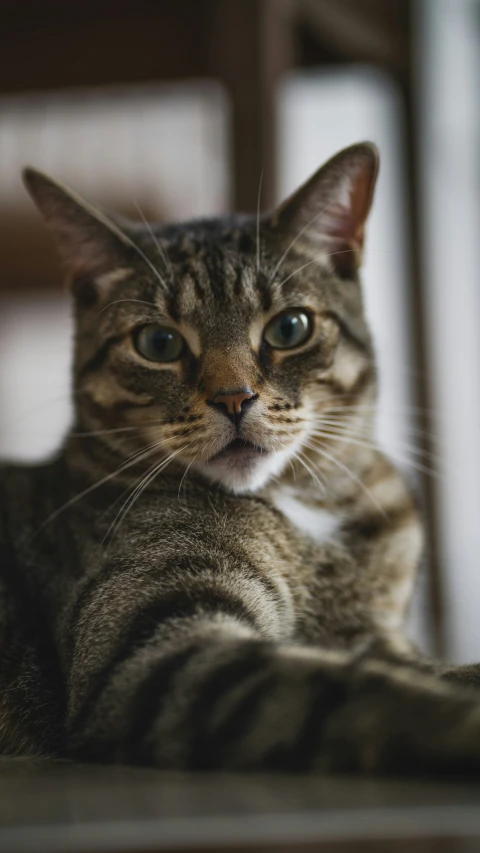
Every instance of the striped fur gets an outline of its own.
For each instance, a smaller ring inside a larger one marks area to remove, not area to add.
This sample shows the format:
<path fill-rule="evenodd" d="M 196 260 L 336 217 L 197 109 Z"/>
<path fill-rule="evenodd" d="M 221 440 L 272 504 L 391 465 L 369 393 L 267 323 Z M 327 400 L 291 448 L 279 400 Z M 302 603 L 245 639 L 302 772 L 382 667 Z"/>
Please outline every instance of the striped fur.
<path fill-rule="evenodd" d="M 5 466 L 1 472 L 0 521 L 2 627 L 0 748 L 4 753 L 52 755 L 171 768 L 409 773 L 477 773 L 480 769 L 480 706 L 473 690 L 477 669 L 454 670 L 421 659 L 403 635 L 403 622 L 422 548 L 421 524 L 409 487 L 371 439 L 377 373 L 357 273 L 376 172 L 374 147 L 361 144 L 339 154 L 271 216 L 235 216 L 160 227 L 116 222 L 40 174 L 28 171 L 26 183 L 57 238 L 75 298 L 75 422 L 56 458 L 38 467 Z M 138 328 L 159 322 L 182 333 L 186 347 L 177 362 L 150 362 L 134 347 Z M 312 336 L 293 350 L 271 349 L 263 333 L 272 317 L 290 308 L 309 312 Z M 244 417 L 236 423 L 215 405 L 216 396 L 251 389 Z M 263 452 L 244 456 L 217 455 L 238 438 Z"/>

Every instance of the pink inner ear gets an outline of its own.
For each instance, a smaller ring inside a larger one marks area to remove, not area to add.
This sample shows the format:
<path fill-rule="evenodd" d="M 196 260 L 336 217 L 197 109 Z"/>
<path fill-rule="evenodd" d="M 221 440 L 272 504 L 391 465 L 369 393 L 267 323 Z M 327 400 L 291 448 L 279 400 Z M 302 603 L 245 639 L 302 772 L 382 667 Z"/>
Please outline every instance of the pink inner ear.
<path fill-rule="evenodd" d="M 66 222 L 60 222 L 56 231 L 58 248 L 66 268 L 72 277 L 82 277 L 86 275 L 101 274 L 112 265 L 101 239 L 95 239 L 84 227 Z"/>
<path fill-rule="evenodd" d="M 368 169 L 358 168 L 349 176 L 348 185 L 344 185 L 345 199 L 341 201 L 336 201 L 327 207 L 325 219 L 325 234 L 332 238 L 337 249 L 341 247 L 354 252 L 360 254 L 363 246 L 365 222 L 370 208 L 373 186 L 373 175 Z"/>

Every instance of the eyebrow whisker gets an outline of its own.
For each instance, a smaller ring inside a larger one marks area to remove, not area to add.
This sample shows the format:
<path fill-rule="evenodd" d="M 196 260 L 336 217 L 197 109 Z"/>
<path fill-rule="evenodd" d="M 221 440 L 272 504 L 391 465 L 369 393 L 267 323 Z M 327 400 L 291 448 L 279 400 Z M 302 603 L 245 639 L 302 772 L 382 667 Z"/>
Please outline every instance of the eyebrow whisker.
<path fill-rule="evenodd" d="M 257 197 L 257 206 L 256 229 L 256 258 L 257 276 L 260 272 L 260 211 L 261 197 L 263 178 L 264 171 L 262 167 L 260 176 L 258 192 Z"/>
<path fill-rule="evenodd" d="M 161 245 L 150 224 L 147 220 L 137 201 L 133 201 L 145 227 L 149 233 L 154 244 L 165 266 L 169 271 L 172 286 L 175 287 L 175 284 L 172 264 L 165 250 Z"/>
<path fill-rule="evenodd" d="M 103 313 L 106 309 L 114 305 L 124 302 L 136 303 L 145 305 L 156 308 L 159 307 L 154 303 L 139 299 L 131 298 L 124 298 L 122 299 L 115 300 L 109 303 L 105 306 L 98 312 L 98 316 Z"/>

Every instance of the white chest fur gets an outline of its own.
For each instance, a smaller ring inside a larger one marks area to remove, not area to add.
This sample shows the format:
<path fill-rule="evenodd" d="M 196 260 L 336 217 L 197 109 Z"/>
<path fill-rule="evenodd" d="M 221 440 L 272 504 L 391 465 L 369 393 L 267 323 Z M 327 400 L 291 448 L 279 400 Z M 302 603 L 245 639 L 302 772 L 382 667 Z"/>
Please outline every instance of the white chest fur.
<path fill-rule="evenodd" d="M 284 489 L 277 490 L 273 498 L 274 505 L 302 532 L 312 537 L 315 541 L 320 542 L 333 539 L 341 524 L 341 517 L 330 512 L 304 503 L 295 493 L 292 489 Z"/>

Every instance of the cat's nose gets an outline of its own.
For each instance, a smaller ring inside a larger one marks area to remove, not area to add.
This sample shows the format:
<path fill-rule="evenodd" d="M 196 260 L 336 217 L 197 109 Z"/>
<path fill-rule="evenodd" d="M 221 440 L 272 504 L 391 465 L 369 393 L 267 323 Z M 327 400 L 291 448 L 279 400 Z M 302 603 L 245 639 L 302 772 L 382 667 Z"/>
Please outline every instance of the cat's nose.
<path fill-rule="evenodd" d="M 208 404 L 217 408 L 230 419 L 233 423 L 238 424 L 243 416 L 249 404 L 253 402 L 258 396 L 249 388 L 243 388 L 232 391 L 221 391 L 216 394 L 212 400 L 207 400 Z"/>

